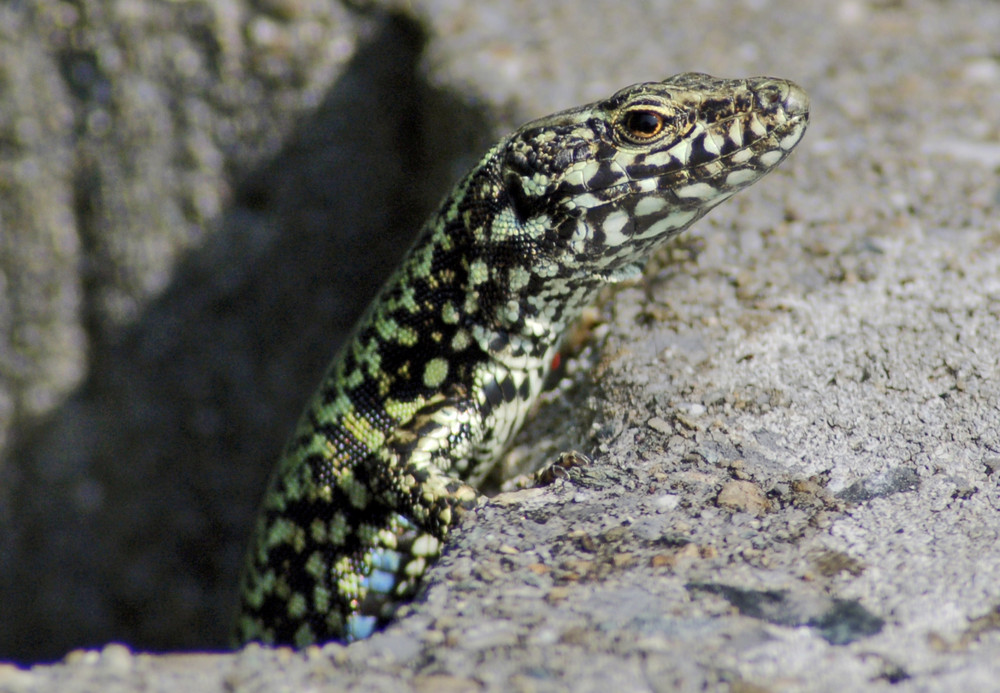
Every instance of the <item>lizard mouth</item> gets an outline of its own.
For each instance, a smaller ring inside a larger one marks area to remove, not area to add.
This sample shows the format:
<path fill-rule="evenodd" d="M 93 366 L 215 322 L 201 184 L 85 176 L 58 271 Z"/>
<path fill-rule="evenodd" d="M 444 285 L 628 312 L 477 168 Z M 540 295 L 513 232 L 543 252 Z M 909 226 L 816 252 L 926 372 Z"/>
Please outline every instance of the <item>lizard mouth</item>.
<path fill-rule="evenodd" d="M 694 112 L 691 125 L 671 142 L 649 152 L 639 153 L 620 150 L 605 165 L 624 174 L 615 184 L 590 189 L 580 200 L 592 210 L 610 204 L 620 204 L 625 197 L 634 196 L 638 199 L 659 195 L 674 211 L 700 208 L 704 211 L 758 180 L 779 165 L 801 140 L 808 126 L 809 114 L 809 98 L 803 89 L 789 81 L 764 78 L 753 78 L 744 81 L 751 86 L 747 106 L 733 113 L 731 104 L 722 106 L 708 102 Z M 635 203 L 638 218 L 644 208 L 654 212 L 659 205 L 649 200 Z"/>
<path fill-rule="evenodd" d="M 767 78 L 734 81 L 742 88 L 739 98 L 694 100 L 678 113 L 685 125 L 674 125 L 676 133 L 641 152 L 634 147 L 618 147 L 608 159 L 593 161 L 584 172 L 585 187 L 572 198 L 572 212 L 558 230 L 576 258 L 593 257 L 595 247 L 602 247 L 601 263 L 612 269 L 644 256 L 652 248 L 680 232 L 723 201 L 759 180 L 782 162 L 804 136 L 809 120 L 809 99 L 805 92 L 792 82 Z M 683 87 L 686 82 L 673 78 Z"/>
<path fill-rule="evenodd" d="M 741 107 L 734 101 L 717 102 L 709 99 L 697 105 L 691 118 L 691 125 L 671 142 L 646 153 L 621 153 L 615 157 L 615 163 L 623 169 L 634 193 L 672 191 L 681 199 L 705 197 L 685 190 L 686 186 L 697 184 L 716 186 L 720 192 L 735 191 L 755 181 L 778 165 L 802 138 L 808 124 L 809 102 L 807 94 L 797 85 L 791 82 L 766 78 L 747 79 L 746 103 Z"/>

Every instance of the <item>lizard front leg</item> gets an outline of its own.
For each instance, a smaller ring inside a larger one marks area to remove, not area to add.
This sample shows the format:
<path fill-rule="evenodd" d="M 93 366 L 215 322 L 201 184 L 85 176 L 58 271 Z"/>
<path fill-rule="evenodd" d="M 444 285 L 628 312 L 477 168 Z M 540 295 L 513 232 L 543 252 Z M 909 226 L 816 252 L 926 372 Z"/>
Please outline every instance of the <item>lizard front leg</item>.
<path fill-rule="evenodd" d="M 462 512 L 476 504 L 477 492 L 450 472 L 455 455 L 467 450 L 475 409 L 458 394 L 437 396 L 421 405 L 406 423 L 393 429 L 377 449 L 354 458 L 333 454 L 339 447 L 332 441 L 313 441 L 294 474 L 283 473 L 258 520 L 256 548 L 245 572 L 238 638 L 268 642 L 290 642 L 300 646 L 332 639 L 353 640 L 365 638 L 390 620 L 397 605 L 413 596 L 427 567 L 437 559 L 449 531 Z"/>

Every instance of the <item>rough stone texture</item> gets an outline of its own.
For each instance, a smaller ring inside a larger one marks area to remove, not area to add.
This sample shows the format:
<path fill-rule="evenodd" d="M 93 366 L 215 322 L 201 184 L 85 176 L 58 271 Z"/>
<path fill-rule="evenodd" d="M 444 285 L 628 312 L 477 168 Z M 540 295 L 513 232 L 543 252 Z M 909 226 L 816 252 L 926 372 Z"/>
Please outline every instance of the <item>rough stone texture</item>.
<path fill-rule="evenodd" d="M 516 470 L 575 447 L 591 457 L 545 487 L 504 492 L 469 517 L 430 576 L 425 594 L 394 626 L 363 643 L 293 653 L 252 647 L 234 655 L 135 656 L 116 645 L 29 670 L 0 666 L 0 690 L 260 690 L 287 689 L 602 691 L 984 690 L 1000 676 L 1000 175 L 1000 6 L 990 2 L 477 2 L 403 2 L 350 9 L 331 3 L 118 3 L 113 17 L 97 1 L 3 10 L 0 82 L 0 301 L 0 433 L 4 447 L 0 580 L 0 653 L 23 660 L 58 656 L 71 647 L 121 640 L 138 649 L 219 647 L 243 537 L 271 460 L 324 362 L 427 208 L 496 133 L 526 118 L 601 96 L 625 84 L 691 69 L 726 75 L 769 73 L 798 80 L 813 96 L 812 127 L 799 149 L 776 174 L 716 210 L 680 243 L 653 261 L 643 282 L 613 294 L 573 338 L 578 353 L 509 458 Z M 90 56 L 114 45 L 117 58 Z"/>

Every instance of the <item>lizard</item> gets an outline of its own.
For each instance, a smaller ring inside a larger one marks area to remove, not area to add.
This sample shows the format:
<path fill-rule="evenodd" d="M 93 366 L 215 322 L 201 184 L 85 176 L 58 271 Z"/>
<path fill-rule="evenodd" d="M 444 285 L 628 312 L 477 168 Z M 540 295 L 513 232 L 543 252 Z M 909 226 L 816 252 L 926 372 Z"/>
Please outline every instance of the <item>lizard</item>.
<path fill-rule="evenodd" d="M 793 82 L 774 78 L 719 79 L 698 72 L 622 88 L 608 98 L 529 122 L 497 142 L 444 199 L 333 360 L 278 461 L 256 522 L 241 582 L 236 640 L 303 646 L 332 640 L 359 641 L 390 622 L 399 604 L 412 599 L 459 517 L 480 502 L 476 486 L 505 449 L 539 394 L 563 335 L 602 286 L 638 276 L 651 253 L 720 203 L 774 169 L 801 140 L 809 120 L 809 96 Z"/>

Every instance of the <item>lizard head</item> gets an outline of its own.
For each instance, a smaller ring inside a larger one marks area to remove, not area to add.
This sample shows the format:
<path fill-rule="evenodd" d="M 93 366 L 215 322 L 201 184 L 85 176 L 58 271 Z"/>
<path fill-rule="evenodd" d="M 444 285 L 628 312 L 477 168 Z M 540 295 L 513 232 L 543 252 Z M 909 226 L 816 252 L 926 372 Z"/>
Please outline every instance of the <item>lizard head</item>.
<path fill-rule="evenodd" d="M 659 82 L 637 84 L 621 90 L 605 100 L 528 123 L 513 134 L 502 149 L 499 175 L 510 206 L 499 235 L 516 234 L 532 248 L 537 270 L 567 279 L 574 277 L 613 281 L 635 274 L 652 249 L 683 230 L 715 206 L 775 168 L 799 142 L 808 124 L 809 102 L 806 93 L 791 81 L 762 77 L 727 81 L 696 73 L 684 73 Z"/>

